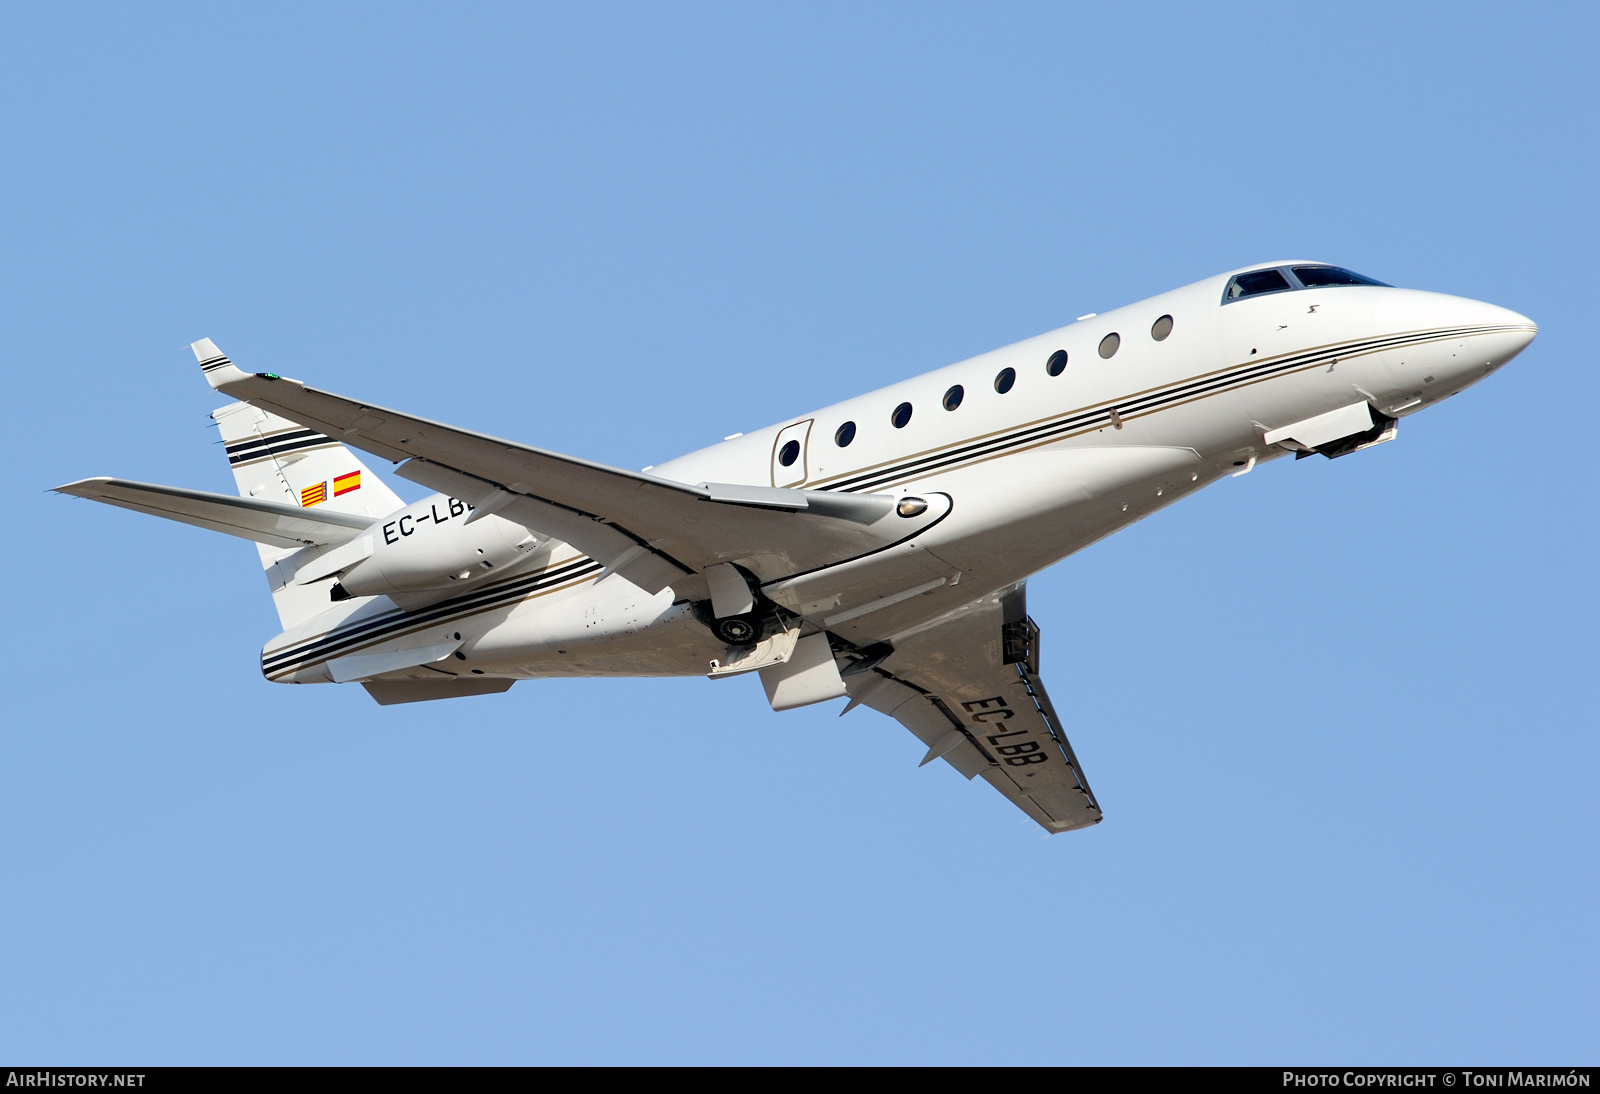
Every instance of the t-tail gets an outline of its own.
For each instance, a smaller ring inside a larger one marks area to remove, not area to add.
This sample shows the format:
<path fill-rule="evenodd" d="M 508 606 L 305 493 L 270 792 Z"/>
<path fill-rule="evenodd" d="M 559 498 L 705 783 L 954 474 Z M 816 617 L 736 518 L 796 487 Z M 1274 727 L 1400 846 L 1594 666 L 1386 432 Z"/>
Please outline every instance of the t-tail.
<path fill-rule="evenodd" d="M 403 507 L 403 501 L 346 446 L 319 432 L 239 401 L 213 411 L 235 481 L 238 497 L 104 477 L 85 479 L 55 489 L 61 493 L 87 498 L 255 541 L 282 626 L 287 630 L 328 609 L 328 589 L 296 583 L 295 578 L 311 560 L 359 537 L 378 519 Z M 238 370 L 209 338 L 190 346 L 212 387 Z"/>

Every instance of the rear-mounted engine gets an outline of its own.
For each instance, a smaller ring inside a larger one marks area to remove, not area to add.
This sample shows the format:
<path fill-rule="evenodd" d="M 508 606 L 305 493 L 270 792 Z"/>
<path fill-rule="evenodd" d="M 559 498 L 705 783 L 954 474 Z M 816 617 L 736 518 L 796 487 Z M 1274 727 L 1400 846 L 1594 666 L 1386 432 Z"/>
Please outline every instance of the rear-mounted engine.
<path fill-rule="evenodd" d="M 329 592 L 333 601 L 365 596 L 446 591 L 469 585 L 514 567 L 530 557 L 540 545 L 539 539 L 525 527 L 492 514 L 474 515 L 476 511 L 458 498 L 435 495 L 384 519 L 355 540 L 306 564 L 296 576 L 297 583 L 306 584 L 338 574 L 338 579 Z"/>

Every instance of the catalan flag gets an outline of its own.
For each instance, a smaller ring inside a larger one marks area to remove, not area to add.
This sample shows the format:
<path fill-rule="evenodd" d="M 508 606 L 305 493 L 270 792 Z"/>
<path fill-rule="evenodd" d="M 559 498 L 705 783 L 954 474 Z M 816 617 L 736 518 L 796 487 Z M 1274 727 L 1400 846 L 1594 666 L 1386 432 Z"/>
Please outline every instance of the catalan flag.
<path fill-rule="evenodd" d="M 303 489 L 300 493 L 301 507 L 310 507 L 322 503 L 327 500 L 327 488 L 325 482 L 319 482 Z"/>
<path fill-rule="evenodd" d="M 345 493 L 359 489 L 361 485 L 360 476 L 360 470 L 335 477 L 333 481 L 333 492 L 336 497 Z"/>

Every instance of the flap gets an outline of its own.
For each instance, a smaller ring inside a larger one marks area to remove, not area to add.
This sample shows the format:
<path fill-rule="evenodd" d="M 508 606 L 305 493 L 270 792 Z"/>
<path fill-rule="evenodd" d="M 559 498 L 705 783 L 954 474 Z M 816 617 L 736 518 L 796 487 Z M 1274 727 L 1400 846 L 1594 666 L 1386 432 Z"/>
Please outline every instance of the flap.
<path fill-rule="evenodd" d="M 55 488 L 58 493 L 80 497 L 283 548 L 346 543 L 373 523 L 370 517 L 322 509 L 310 510 L 286 504 L 98 476 Z"/>

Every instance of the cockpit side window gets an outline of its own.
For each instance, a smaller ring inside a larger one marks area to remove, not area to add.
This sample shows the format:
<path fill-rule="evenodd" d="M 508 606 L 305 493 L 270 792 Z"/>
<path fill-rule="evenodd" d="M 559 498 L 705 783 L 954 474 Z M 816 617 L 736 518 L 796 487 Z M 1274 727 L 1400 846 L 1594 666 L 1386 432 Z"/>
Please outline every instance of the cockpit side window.
<path fill-rule="evenodd" d="M 1224 298 L 1224 303 L 1252 296 L 1291 290 L 1293 287 L 1278 269 L 1265 269 L 1237 275 L 1229 282 Z"/>
<path fill-rule="evenodd" d="M 1294 266 L 1292 270 L 1297 279 L 1307 288 L 1318 287 L 1359 285 L 1389 287 L 1386 284 L 1345 269 L 1331 266 Z"/>

